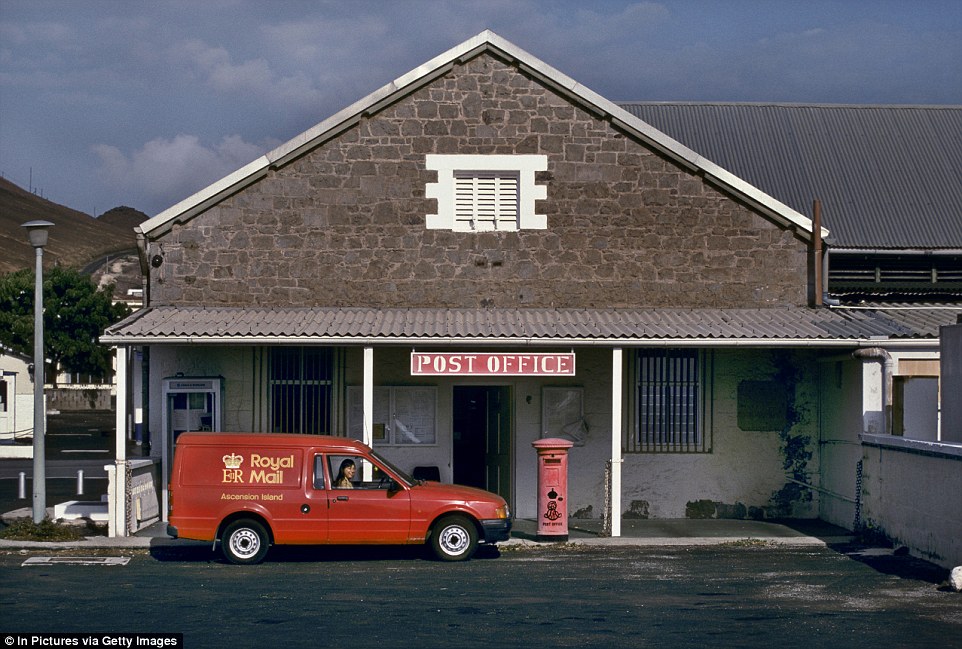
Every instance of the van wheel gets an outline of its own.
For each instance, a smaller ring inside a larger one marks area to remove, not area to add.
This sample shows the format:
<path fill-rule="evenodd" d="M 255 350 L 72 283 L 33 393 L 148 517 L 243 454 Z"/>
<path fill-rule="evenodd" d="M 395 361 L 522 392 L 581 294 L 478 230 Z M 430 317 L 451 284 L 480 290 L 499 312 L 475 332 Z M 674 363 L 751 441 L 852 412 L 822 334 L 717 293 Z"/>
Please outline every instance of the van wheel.
<path fill-rule="evenodd" d="M 255 564 L 260 562 L 264 559 L 269 548 L 269 539 L 265 528 L 258 522 L 248 519 L 239 519 L 229 524 L 225 529 L 221 538 L 221 546 L 223 554 L 228 561 L 235 564 Z"/>
<path fill-rule="evenodd" d="M 469 559 L 474 553 L 477 547 L 478 539 L 477 529 L 470 520 L 462 516 L 455 515 L 443 518 L 436 523 L 432 531 L 430 541 L 431 547 L 436 557 L 444 561 L 459 561 Z"/>

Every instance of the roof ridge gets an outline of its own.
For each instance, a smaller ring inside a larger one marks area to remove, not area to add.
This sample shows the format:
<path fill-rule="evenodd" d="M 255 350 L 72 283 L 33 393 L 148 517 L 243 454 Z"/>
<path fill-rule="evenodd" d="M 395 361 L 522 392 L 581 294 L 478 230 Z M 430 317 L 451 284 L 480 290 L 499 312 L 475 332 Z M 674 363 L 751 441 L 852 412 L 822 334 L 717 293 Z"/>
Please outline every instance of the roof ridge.
<path fill-rule="evenodd" d="M 660 101 L 638 100 L 617 100 L 613 102 L 620 106 L 631 105 L 664 106 L 728 106 L 761 107 L 806 108 L 880 109 L 947 110 L 962 110 L 962 105 L 944 104 L 883 104 L 879 103 L 867 104 L 841 103 L 822 103 L 763 101 L 756 102 L 742 101 L 699 101 L 677 100 Z"/>

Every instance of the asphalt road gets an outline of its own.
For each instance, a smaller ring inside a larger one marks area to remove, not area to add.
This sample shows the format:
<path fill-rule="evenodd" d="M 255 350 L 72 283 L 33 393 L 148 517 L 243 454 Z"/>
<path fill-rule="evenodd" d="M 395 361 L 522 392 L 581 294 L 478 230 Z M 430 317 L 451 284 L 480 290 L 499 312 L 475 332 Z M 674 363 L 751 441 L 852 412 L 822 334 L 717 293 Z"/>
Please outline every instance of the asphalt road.
<path fill-rule="evenodd" d="M 66 412 L 48 415 L 47 432 L 45 439 L 46 476 L 45 487 L 48 507 L 70 500 L 99 500 L 107 491 L 107 475 L 103 465 L 113 462 L 114 438 L 114 415 L 108 412 Z M 2 459 L 0 463 L 0 513 L 32 506 L 33 481 L 33 460 Z M 77 495 L 77 470 L 84 470 L 84 495 Z M 25 473 L 26 499 L 19 499 L 19 472 Z"/>
<path fill-rule="evenodd" d="M 427 560 L 418 548 L 275 548 L 261 566 L 226 565 L 206 547 L 170 548 L 121 553 L 131 560 L 126 566 L 70 565 L 23 566 L 24 559 L 42 552 L 8 552 L 0 556 L 0 627 L 6 632 L 184 633 L 184 647 L 366 647 L 466 647 L 499 646 L 562 647 L 854 647 L 891 648 L 958 647 L 962 641 L 962 595 L 947 590 L 944 571 L 909 557 L 858 555 L 825 548 L 784 548 L 749 543 L 718 547 L 668 548 L 573 547 L 568 546 L 488 550 L 468 563 L 450 564 Z"/>

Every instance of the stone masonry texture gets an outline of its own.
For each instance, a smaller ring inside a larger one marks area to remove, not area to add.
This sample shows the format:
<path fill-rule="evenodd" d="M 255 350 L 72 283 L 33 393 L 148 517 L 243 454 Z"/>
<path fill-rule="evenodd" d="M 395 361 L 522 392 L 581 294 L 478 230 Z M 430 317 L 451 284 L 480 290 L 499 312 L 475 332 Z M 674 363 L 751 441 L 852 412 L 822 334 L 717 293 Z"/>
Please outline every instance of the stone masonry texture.
<path fill-rule="evenodd" d="M 149 255 L 164 259 L 150 274 L 152 305 L 504 308 L 777 307 L 807 303 L 807 250 L 803 240 L 508 64 L 485 53 L 462 64 L 356 124 L 152 242 Z M 425 198 L 425 185 L 436 180 L 436 173 L 425 169 L 425 154 L 545 154 L 549 168 L 537 175 L 537 183 L 547 186 L 547 199 L 536 202 L 536 212 L 547 215 L 548 229 L 513 232 L 467 233 L 425 229 L 425 215 L 436 212 L 436 200 Z"/>

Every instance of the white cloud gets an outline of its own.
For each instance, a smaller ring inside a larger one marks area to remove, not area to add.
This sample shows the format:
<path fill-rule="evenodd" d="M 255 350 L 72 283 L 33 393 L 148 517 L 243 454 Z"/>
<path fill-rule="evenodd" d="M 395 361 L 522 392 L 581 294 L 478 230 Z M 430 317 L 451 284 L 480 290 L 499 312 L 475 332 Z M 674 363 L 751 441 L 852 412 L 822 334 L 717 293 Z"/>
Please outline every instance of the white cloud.
<path fill-rule="evenodd" d="M 313 104 L 321 100 L 321 94 L 307 75 L 300 72 L 285 76 L 275 71 L 265 58 L 253 58 L 235 64 L 228 49 L 211 46 L 200 40 L 194 39 L 177 45 L 169 50 L 168 56 L 171 62 L 184 67 L 187 72 L 217 93 L 245 96 L 254 101 L 272 106 L 283 105 L 287 107 Z"/>
<path fill-rule="evenodd" d="M 182 134 L 171 139 L 157 138 L 146 143 L 139 149 L 128 155 L 115 146 L 100 143 L 92 147 L 100 162 L 98 174 L 103 182 L 119 194 L 144 198 L 146 203 L 167 206 L 177 202 L 250 162 L 262 154 L 268 147 L 253 144 L 236 135 L 227 136 L 214 146 L 205 146 L 197 136 Z"/>

